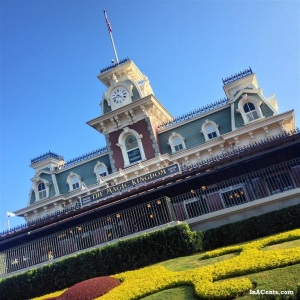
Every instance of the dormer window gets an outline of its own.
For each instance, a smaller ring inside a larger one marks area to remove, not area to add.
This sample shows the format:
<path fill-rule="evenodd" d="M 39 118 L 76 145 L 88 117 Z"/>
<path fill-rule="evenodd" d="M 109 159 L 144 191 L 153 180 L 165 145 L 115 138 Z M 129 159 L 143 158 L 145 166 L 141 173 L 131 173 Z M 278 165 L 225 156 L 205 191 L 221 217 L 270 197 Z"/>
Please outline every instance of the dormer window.
<path fill-rule="evenodd" d="M 38 184 L 38 192 L 39 198 L 40 200 L 46 198 L 47 196 L 45 184 L 42 182 Z"/>
<path fill-rule="evenodd" d="M 41 177 L 38 177 L 34 179 L 33 189 L 35 198 L 35 200 L 36 201 L 48 198 L 49 196 L 49 187 L 50 185 L 48 181 Z M 30 200 L 33 201 L 34 201 L 34 200 Z"/>
<path fill-rule="evenodd" d="M 219 133 L 218 125 L 213 121 L 207 120 L 203 123 L 201 132 L 202 132 L 204 136 L 206 141 L 208 141 L 217 137 L 220 136 L 220 131 Z"/>
<path fill-rule="evenodd" d="M 184 139 L 180 134 L 173 132 L 169 138 L 169 143 L 168 143 L 170 146 L 173 154 L 174 153 L 180 151 L 187 148 L 186 147 L 185 144 Z"/>
<path fill-rule="evenodd" d="M 101 162 L 97 162 L 96 166 L 95 164 L 94 172 L 96 175 L 98 183 L 99 182 L 101 182 L 101 180 L 99 180 L 108 175 L 108 171 L 106 166 L 105 164 Z"/>
<path fill-rule="evenodd" d="M 125 167 L 140 161 L 146 159 L 141 138 L 142 140 L 142 135 L 137 133 L 136 131 L 127 127 L 125 127 L 119 137 L 117 146 L 119 146 L 122 152 Z"/>
<path fill-rule="evenodd" d="M 69 186 L 69 190 L 71 191 L 79 189 L 81 186 L 81 177 L 78 175 L 72 172 L 68 175 L 67 182 Z"/>
<path fill-rule="evenodd" d="M 246 116 L 249 122 L 253 121 L 254 120 L 259 118 L 258 114 L 255 107 L 253 103 L 249 102 L 248 102 L 244 104 L 243 108 Z"/>
<path fill-rule="evenodd" d="M 241 113 L 242 119 L 243 117 L 244 124 L 247 124 L 263 117 L 260 107 L 261 103 L 262 103 L 260 100 L 253 96 L 248 96 L 247 94 L 243 94 L 241 99 L 238 104 L 238 107 L 237 112 Z"/>
<path fill-rule="evenodd" d="M 72 186 L 73 191 L 74 190 L 79 188 L 79 181 L 77 177 L 76 176 L 72 176 L 71 178 Z"/>
<path fill-rule="evenodd" d="M 208 139 L 212 139 L 218 136 L 217 135 L 216 127 L 212 125 L 207 125 L 205 129 L 208 137 Z"/>

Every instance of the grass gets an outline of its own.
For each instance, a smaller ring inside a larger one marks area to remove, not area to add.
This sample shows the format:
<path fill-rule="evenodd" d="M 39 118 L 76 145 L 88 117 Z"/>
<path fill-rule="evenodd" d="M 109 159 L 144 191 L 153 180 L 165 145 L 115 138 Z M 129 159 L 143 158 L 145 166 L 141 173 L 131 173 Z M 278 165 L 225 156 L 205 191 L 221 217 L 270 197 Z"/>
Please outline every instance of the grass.
<path fill-rule="evenodd" d="M 253 290 L 276 290 L 274 291 L 296 290 L 296 286 L 300 283 L 300 263 L 292 266 L 246 275 L 256 286 Z M 163 266 L 169 270 L 174 271 L 181 271 L 195 268 L 215 263 L 220 261 L 227 260 L 238 254 L 228 254 L 208 259 L 201 260 L 203 254 L 196 254 L 190 256 L 173 259 L 157 264 Z M 163 299 L 174 300 L 195 300 L 199 299 L 194 296 L 193 287 L 189 286 L 181 286 L 181 287 L 165 290 L 143 298 L 143 300 L 159 300 Z M 300 247 L 300 240 L 293 240 L 295 241 L 286 242 L 265 247 L 266 250 L 270 249 L 274 250 L 287 248 Z M 258 298 L 253 295 L 248 294 L 237 299 L 245 300 L 253 300 Z M 265 299 L 269 299 L 267 295 Z"/>

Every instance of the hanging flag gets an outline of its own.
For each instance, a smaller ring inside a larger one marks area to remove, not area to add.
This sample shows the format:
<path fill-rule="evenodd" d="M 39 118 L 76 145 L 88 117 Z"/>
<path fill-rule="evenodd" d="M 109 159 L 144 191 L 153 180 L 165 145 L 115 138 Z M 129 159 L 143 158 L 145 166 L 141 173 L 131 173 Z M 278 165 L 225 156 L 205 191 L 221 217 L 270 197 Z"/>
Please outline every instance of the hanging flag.
<path fill-rule="evenodd" d="M 17 216 L 15 214 L 11 212 L 7 212 L 7 217 L 12 217 Z"/>
<path fill-rule="evenodd" d="M 112 28 L 107 16 L 106 12 L 104 9 L 104 13 L 106 21 L 106 22 L 108 29 L 109 33 L 113 32 L 112 31 Z"/>

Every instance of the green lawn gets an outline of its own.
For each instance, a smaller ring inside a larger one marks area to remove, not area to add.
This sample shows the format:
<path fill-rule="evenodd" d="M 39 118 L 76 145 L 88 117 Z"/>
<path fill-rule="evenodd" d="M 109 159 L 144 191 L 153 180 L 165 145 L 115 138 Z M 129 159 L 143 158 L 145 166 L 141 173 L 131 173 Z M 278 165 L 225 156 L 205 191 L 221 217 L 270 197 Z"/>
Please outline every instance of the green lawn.
<path fill-rule="evenodd" d="M 253 289 L 266 290 L 274 290 L 278 291 L 291 290 L 296 290 L 296 286 L 300 283 L 300 264 L 277 269 L 251 274 L 246 276 L 257 286 Z M 202 260 L 203 254 L 196 254 L 190 256 L 177 258 L 160 263 L 159 264 L 172 271 L 181 271 L 195 268 L 215 263 L 220 261 L 229 259 L 238 254 L 228 254 L 213 258 Z M 143 298 L 143 300 L 159 300 L 163 299 L 172 300 L 193 300 L 199 299 L 194 296 L 193 287 L 189 286 L 181 286 L 181 287 L 165 290 Z M 265 249 L 282 249 L 287 248 L 300 247 L 300 239 L 292 241 L 265 247 Z M 271 297 L 265 296 L 260 298 L 256 296 L 247 294 L 247 295 L 237 298 L 242 300 L 259 299 L 271 299 Z"/>

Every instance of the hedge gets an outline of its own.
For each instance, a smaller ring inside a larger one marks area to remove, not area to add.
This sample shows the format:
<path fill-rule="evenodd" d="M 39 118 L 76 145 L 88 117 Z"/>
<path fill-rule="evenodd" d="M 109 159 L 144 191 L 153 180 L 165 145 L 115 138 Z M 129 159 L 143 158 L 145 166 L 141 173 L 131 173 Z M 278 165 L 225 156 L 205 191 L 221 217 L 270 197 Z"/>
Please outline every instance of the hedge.
<path fill-rule="evenodd" d="M 215 228 L 203 232 L 203 250 L 209 250 L 256 239 L 277 233 L 294 229 L 300 228 L 300 204 L 294 206 L 271 212 L 233 223 L 228 224 Z"/>
<path fill-rule="evenodd" d="M 145 234 L 111 244 L 107 246 L 91 250 L 75 255 L 27 272 L 0 280 L 0 294 L 1 299 L 19 300 L 32 298 L 41 295 L 64 289 L 84 280 L 100 276 L 105 276 L 143 267 L 168 259 L 191 254 L 201 250 L 202 233 L 192 232 L 187 224 L 184 223 L 177 226 L 172 227 Z"/>

